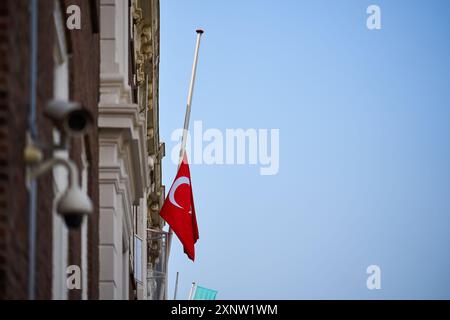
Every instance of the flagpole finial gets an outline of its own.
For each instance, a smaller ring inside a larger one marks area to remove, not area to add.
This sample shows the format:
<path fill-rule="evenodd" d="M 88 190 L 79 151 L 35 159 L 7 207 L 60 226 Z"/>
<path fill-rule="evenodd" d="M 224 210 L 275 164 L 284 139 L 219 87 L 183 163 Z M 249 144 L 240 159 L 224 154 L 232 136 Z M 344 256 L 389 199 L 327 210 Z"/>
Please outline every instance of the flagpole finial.
<path fill-rule="evenodd" d="M 200 34 L 203 34 L 204 32 L 204 30 L 202 29 L 197 29 L 196 32 Z"/>

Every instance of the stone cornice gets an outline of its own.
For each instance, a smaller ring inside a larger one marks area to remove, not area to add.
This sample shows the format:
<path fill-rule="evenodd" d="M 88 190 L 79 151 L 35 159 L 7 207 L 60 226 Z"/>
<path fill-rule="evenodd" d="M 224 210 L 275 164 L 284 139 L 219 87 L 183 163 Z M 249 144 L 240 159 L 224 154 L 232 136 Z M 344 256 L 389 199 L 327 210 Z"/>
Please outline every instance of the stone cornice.
<path fill-rule="evenodd" d="M 101 96 L 100 101 L 105 104 L 110 103 L 126 103 L 131 101 L 131 88 L 127 83 L 126 79 L 123 74 L 117 73 L 100 73 L 100 84 L 101 82 L 100 91 Z"/>
<path fill-rule="evenodd" d="M 129 157 L 127 165 L 132 172 L 128 173 L 133 175 L 133 184 L 131 187 L 134 191 L 135 196 L 133 201 L 137 201 L 144 196 L 145 191 L 149 186 L 149 182 L 148 161 L 146 145 L 145 119 L 138 113 L 138 106 L 134 104 L 99 104 L 99 113 L 98 124 L 100 131 L 100 146 L 103 143 L 117 143 L 119 156 L 125 159 Z"/>

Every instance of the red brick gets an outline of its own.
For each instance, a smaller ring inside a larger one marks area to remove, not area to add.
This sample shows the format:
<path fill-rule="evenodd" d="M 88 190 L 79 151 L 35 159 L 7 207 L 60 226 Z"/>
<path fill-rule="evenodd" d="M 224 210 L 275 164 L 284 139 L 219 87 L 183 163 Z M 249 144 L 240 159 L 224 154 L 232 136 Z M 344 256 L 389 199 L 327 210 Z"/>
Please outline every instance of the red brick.
<path fill-rule="evenodd" d="M 28 191 L 26 187 L 25 166 L 23 159 L 23 150 L 25 146 L 29 103 L 29 0 L 2 0 L 0 4 L 0 54 L 8 59 L 0 61 L 0 261 L 0 299 L 27 299 L 28 235 Z M 92 33 L 91 19 L 82 19 L 82 30 L 75 32 L 67 32 L 69 43 L 73 50 L 70 61 L 70 98 L 80 102 L 91 110 L 96 119 L 99 90 L 99 35 Z M 53 47 L 54 43 L 53 10 L 54 1 L 39 1 L 39 33 L 37 105 L 37 124 L 39 140 L 50 143 L 52 136 L 52 130 L 49 120 L 43 116 L 43 109 L 46 103 L 53 96 L 53 73 L 48 71 L 53 69 Z M 52 284 L 52 229 L 53 183 L 51 175 L 44 175 L 38 179 L 37 246 L 36 294 L 38 299 L 50 299 Z M 89 219 L 88 238 L 88 293 L 90 299 L 98 299 L 98 275 L 99 271 L 98 254 L 98 135 L 96 127 L 86 138 L 88 157 L 90 162 L 89 171 L 90 180 L 89 193 L 94 202 L 95 212 Z M 81 264 L 81 241 L 79 233 L 71 233 L 70 239 L 69 263 Z M 79 5 L 83 16 L 90 16 L 90 6 L 86 0 L 62 1 L 62 3 Z M 75 142 L 70 153 L 79 165 L 80 143 Z M 79 292 L 73 292 L 70 298 L 79 299 Z M 9 12 L 14 12 L 14 19 L 9 19 Z M 95 6 L 99 11 L 99 1 Z M 51 156 L 47 150 L 45 157 Z M 14 182 L 14 192 L 12 192 L 12 182 Z"/>

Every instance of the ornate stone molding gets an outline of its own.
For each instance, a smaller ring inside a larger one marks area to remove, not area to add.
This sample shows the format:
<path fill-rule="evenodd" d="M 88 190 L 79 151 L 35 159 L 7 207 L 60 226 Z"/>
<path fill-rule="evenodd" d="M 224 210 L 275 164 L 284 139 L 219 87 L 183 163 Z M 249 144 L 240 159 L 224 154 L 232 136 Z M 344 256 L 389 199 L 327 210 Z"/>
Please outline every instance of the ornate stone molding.
<path fill-rule="evenodd" d="M 133 3 L 133 12 L 132 12 L 134 28 L 135 32 L 134 35 L 135 43 L 134 41 L 135 53 L 134 51 L 136 66 L 136 77 L 137 85 L 140 86 L 144 84 L 146 71 L 151 63 L 152 55 L 152 31 L 151 24 L 147 23 L 144 10 L 140 7 L 138 1 L 136 0 Z"/>

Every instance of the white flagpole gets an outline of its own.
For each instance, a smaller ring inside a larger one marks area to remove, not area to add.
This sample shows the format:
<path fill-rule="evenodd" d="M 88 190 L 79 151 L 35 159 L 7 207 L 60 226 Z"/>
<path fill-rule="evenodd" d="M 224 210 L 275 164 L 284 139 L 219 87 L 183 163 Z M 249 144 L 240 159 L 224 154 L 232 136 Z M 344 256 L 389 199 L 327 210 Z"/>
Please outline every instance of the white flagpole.
<path fill-rule="evenodd" d="M 192 300 L 193 298 L 194 293 L 196 284 L 195 282 L 192 282 L 192 284 L 189 294 L 188 300 Z"/>
<path fill-rule="evenodd" d="M 193 63 L 190 84 L 188 94 L 186 109 L 183 132 L 181 148 L 180 149 L 180 154 L 179 165 L 181 164 L 185 151 L 187 139 L 187 135 L 189 127 L 191 108 L 193 93 L 195 81 L 196 73 L 200 43 L 201 37 L 204 32 L 202 29 L 196 29 L 197 37 Z"/>

